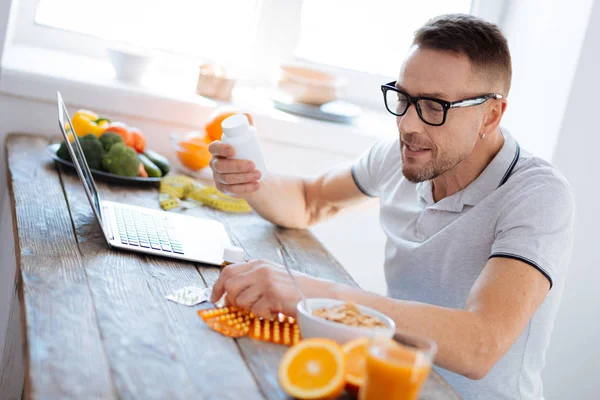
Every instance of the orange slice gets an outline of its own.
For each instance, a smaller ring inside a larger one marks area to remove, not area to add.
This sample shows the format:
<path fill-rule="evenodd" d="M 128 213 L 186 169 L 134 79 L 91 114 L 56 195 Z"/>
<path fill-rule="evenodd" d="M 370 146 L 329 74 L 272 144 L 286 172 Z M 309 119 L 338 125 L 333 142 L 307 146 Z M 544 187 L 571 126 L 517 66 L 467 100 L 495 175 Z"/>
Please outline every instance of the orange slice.
<path fill-rule="evenodd" d="M 366 355 L 367 347 L 369 340 L 368 338 L 359 338 L 350 341 L 343 345 L 343 349 L 346 363 L 346 372 L 345 379 L 350 392 L 357 393 L 359 388 L 361 387 L 365 379 Z"/>
<path fill-rule="evenodd" d="M 332 399 L 340 395 L 345 385 L 345 362 L 342 347 L 332 340 L 319 338 L 310 338 L 302 341 L 288 350 L 281 360 L 279 368 L 279 380 L 282 387 L 287 394 L 298 399 Z"/>
<path fill-rule="evenodd" d="M 180 149 L 177 150 L 176 154 L 183 165 L 193 171 L 197 171 L 209 165 L 212 156 L 208 150 L 208 143 L 204 141 L 188 140 L 184 140 L 179 143 Z"/>

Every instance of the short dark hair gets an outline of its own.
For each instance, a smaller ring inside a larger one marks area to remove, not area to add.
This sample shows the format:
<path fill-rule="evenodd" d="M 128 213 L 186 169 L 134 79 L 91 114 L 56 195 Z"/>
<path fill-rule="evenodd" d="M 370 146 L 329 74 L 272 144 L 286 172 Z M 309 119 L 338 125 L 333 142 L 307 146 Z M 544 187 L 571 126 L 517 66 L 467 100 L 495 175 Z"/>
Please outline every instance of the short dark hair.
<path fill-rule="evenodd" d="M 505 97 L 508 93 L 510 88 L 512 75 L 511 58 L 507 42 L 498 26 L 482 19 L 468 14 L 446 14 L 433 18 L 415 32 L 413 44 L 425 48 L 439 50 L 445 50 L 458 53 L 467 56 L 474 68 L 479 70 L 491 79 L 502 81 Z"/>

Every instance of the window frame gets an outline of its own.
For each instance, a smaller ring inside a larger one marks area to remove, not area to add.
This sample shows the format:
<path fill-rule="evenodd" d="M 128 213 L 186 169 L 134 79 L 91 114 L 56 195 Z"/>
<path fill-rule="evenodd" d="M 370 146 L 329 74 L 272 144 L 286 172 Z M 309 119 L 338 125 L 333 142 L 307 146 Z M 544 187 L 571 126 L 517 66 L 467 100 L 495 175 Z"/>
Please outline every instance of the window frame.
<path fill-rule="evenodd" d="M 380 85 L 397 78 L 348 69 L 341 67 L 321 64 L 294 56 L 300 37 L 302 0 L 259 0 L 257 6 L 257 16 L 253 34 L 254 34 L 253 52 L 255 60 L 260 60 L 249 67 L 247 78 L 240 82 L 253 86 L 266 87 L 272 84 L 274 66 L 286 63 L 314 68 L 333 74 L 349 82 L 341 98 L 359 105 L 374 108 L 385 108 L 381 102 Z M 92 36 L 42 25 L 35 23 L 35 15 L 39 0 L 12 0 L 17 6 L 12 43 L 16 45 L 25 45 L 46 48 L 106 60 L 106 43 L 101 39 Z M 510 0 L 501 0 L 493 2 L 481 0 L 472 0 L 470 12 L 496 23 L 502 27 Z M 278 41 L 268 41 L 275 36 Z M 206 57 L 207 62 L 211 57 Z"/>

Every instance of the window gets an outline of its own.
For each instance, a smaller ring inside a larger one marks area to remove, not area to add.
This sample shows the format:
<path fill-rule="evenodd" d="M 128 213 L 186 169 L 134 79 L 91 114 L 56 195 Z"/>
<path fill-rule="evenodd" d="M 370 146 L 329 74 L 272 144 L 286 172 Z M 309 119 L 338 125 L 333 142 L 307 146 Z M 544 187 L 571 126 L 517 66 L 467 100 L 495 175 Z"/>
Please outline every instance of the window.
<path fill-rule="evenodd" d="M 402 61 L 410 45 L 414 31 L 435 15 L 450 13 L 469 13 L 472 0 L 439 0 L 417 1 L 379 0 L 347 0 L 342 3 L 336 0 L 303 0 L 302 20 L 300 41 L 296 53 L 299 58 L 322 64 L 391 77 L 396 76 Z M 335 24 L 335 29 L 330 28 Z"/>
<path fill-rule="evenodd" d="M 117 43 L 125 43 L 151 49 L 192 56 L 227 61 L 233 58 L 247 56 L 254 36 L 254 27 L 256 2 L 249 0 L 222 0 L 209 2 L 194 0 L 39 0 L 35 16 L 36 24 L 91 36 L 101 40 L 108 44 Z"/>
<path fill-rule="evenodd" d="M 350 82 L 345 98 L 358 103 L 381 106 L 379 85 L 392 79 L 396 75 L 416 29 L 429 18 L 442 13 L 475 11 L 482 16 L 481 9 L 492 3 L 495 9 L 505 1 L 491 2 L 464 0 L 432 0 L 425 2 L 401 0 L 213 0 L 18 0 L 18 11 L 13 42 L 106 58 L 106 45 L 125 43 L 155 49 L 182 59 L 211 61 L 234 66 L 242 80 L 263 84 L 273 80 L 273 72 L 280 63 L 291 62 L 312 66 L 343 76 Z"/>

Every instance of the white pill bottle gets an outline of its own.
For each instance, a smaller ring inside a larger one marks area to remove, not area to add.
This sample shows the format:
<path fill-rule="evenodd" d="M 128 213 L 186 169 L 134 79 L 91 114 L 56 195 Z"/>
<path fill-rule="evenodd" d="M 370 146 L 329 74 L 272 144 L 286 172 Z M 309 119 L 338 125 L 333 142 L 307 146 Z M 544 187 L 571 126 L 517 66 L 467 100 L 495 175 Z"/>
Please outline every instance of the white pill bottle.
<path fill-rule="evenodd" d="M 221 124 L 223 131 L 221 142 L 231 145 L 235 150 L 235 154 L 234 159 L 247 160 L 252 161 L 255 165 L 256 169 L 261 172 L 261 180 L 266 176 L 268 171 L 255 127 L 250 124 L 245 114 L 237 114 L 224 119 Z"/>

